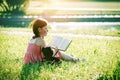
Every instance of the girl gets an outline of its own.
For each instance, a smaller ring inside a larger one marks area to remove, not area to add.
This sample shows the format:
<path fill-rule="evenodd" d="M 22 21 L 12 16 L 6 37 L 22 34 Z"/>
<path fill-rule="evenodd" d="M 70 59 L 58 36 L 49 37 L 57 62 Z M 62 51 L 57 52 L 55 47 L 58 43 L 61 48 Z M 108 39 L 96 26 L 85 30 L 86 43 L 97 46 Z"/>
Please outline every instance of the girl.
<path fill-rule="evenodd" d="M 48 24 L 46 20 L 42 19 L 36 19 L 33 24 L 32 27 L 32 28 L 34 35 L 30 41 L 29 42 L 27 50 L 24 57 L 24 63 L 27 64 L 31 63 L 40 62 L 43 60 L 44 56 L 42 50 L 43 47 L 46 47 L 46 43 L 45 42 L 44 37 L 47 36 L 48 31 L 47 27 L 47 23 Z M 55 56 L 57 58 L 63 60 L 75 62 L 79 61 L 79 59 L 77 58 L 73 58 L 75 57 L 71 56 L 59 51 L 56 50 L 58 49 L 54 49 L 54 53 L 58 52 L 57 53 Z"/>

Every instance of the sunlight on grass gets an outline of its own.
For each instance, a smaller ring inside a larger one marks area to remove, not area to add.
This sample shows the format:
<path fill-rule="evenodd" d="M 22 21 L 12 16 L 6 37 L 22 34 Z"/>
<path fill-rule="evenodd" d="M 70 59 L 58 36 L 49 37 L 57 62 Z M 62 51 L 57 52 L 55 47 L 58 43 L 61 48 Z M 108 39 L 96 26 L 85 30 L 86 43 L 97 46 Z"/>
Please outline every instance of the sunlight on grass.
<path fill-rule="evenodd" d="M 99 79 L 97 80 L 104 79 L 112 79 L 114 80 L 120 78 L 119 73 L 120 75 L 120 40 L 114 40 L 98 39 L 84 38 L 68 36 L 68 38 L 73 40 L 71 44 L 66 52 L 67 54 L 71 54 L 80 58 L 84 57 L 88 60 L 85 62 L 80 62 L 76 63 L 68 62 L 63 61 L 59 66 L 57 65 L 52 65 L 45 63 L 37 63 L 28 65 L 24 65 L 23 62 L 24 53 L 25 53 L 29 39 L 31 38 L 31 35 L 11 34 L 0 32 L 0 66 L 0 80 L 36 80 L 61 80 L 93 80 Z M 52 37 L 50 36 L 45 39 L 49 42 L 50 41 Z M 22 32 L 22 29 L 18 29 L 21 30 Z"/>

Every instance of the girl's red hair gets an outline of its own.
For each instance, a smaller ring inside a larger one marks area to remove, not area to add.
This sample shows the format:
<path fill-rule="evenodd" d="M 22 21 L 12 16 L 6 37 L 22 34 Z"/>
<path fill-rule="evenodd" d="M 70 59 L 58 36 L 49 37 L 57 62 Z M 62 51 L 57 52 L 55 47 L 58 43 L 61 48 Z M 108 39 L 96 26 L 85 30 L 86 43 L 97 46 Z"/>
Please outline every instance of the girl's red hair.
<path fill-rule="evenodd" d="M 48 23 L 47 22 L 45 19 L 37 19 L 33 22 L 33 26 L 32 27 L 34 35 L 33 38 L 40 37 L 39 33 L 38 28 L 42 28 L 46 26 L 47 26 Z"/>

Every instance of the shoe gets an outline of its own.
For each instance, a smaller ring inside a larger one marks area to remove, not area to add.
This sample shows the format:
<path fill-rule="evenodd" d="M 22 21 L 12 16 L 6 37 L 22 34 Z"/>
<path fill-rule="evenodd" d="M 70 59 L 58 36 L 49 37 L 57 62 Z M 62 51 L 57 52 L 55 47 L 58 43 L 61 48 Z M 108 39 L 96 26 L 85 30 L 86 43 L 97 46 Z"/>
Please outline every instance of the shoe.
<path fill-rule="evenodd" d="M 86 61 L 86 58 L 80 58 L 82 59 L 79 61 L 84 62 Z"/>

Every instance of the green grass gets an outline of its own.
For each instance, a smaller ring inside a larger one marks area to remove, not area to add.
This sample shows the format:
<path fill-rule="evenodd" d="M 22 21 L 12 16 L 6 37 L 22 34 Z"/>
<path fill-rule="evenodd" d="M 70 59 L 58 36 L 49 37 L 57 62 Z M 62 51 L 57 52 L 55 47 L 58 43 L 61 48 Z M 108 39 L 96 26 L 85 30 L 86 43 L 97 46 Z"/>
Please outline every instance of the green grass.
<path fill-rule="evenodd" d="M 92 79 L 97 80 L 95 79 L 102 80 L 106 79 L 111 80 L 116 80 L 120 79 L 120 40 L 110 40 L 100 39 L 82 38 L 78 37 L 78 38 L 70 36 L 68 36 L 68 38 L 73 40 L 73 41 L 70 46 L 66 52 L 68 54 L 72 54 L 80 58 L 84 57 L 88 60 L 85 62 L 80 62 L 76 63 L 68 62 L 63 61 L 59 66 L 57 65 L 52 65 L 45 63 L 37 63 L 29 65 L 24 65 L 23 62 L 24 53 L 25 53 L 27 46 L 27 44 L 32 35 L 12 34 L 4 33 L 0 31 L 0 80 L 94 80 Z M 46 40 L 49 42 L 51 40 L 51 36 L 47 37 L 46 36 Z M 11 29 L 14 30 L 14 29 L 15 28 Z M 18 29 L 21 30 L 23 29 Z"/>

